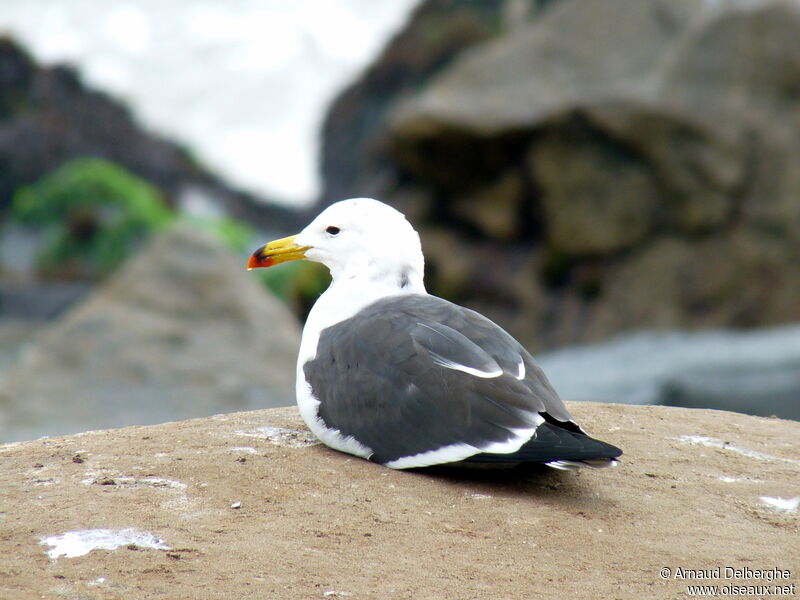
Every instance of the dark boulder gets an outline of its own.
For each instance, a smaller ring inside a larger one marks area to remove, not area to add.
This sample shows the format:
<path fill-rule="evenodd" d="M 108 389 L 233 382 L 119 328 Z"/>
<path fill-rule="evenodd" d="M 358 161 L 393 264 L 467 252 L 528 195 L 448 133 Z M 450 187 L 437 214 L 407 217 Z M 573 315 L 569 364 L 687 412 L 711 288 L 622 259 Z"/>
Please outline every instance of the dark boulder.
<path fill-rule="evenodd" d="M 370 193 L 404 210 L 422 233 L 431 291 L 486 312 L 535 349 L 600 339 L 620 331 L 647 328 L 754 327 L 800 320 L 800 284 L 795 237 L 800 229 L 800 178 L 793 166 L 800 157 L 797 93 L 800 10 L 785 2 L 766 2 L 747 7 L 725 2 L 713 7 L 688 0 L 612 0 L 594 3 L 565 0 L 553 3 L 516 27 L 505 27 L 461 50 L 446 67 L 418 83 L 418 93 L 383 96 L 381 102 L 391 108 L 372 123 L 371 137 L 383 140 L 380 150 L 369 147 L 359 164 L 330 178 L 325 201 L 344 191 Z M 419 35 L 424 21 L 414 18 L 399 39 Z M 349 107 L 355 114 L 376 96 L 362 81 L 364 100 Z M 341 141 L 336 131 L 328 129 L 327 153 Z M 385 56 L 369 72 L 386 69 Z"/>

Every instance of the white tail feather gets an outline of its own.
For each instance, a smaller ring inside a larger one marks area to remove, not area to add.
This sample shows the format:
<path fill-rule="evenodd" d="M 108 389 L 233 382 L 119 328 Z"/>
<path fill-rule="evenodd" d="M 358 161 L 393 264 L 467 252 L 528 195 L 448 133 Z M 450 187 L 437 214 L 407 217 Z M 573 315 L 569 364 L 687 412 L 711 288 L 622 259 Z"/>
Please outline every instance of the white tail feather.
<path fill-rule="evenodd" d="M 544 464 L 550 467 L 558 470 L 575 471 L 583 467 L 602 468 L 617 466 L 619 462 L 615 459 L 588 459 L 577 461 L 567 460 L 560 460 L 550 461 Z"/>

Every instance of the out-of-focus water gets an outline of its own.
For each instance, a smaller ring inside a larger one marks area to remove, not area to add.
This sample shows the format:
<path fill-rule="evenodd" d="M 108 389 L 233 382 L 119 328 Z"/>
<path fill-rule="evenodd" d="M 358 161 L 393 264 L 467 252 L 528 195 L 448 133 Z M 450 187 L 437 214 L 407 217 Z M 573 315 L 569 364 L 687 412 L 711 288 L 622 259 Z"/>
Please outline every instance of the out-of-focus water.
<path fill-rule="evenodd" d="M 723 409 L 765 416 L 773 415 L 800 420 L 800 324 L 748 332 L 717 331 L 693 333 L 671 332 L 662 333 L 646 332 L 622 336 L 605 343 L 569 348 L 539 356 L 539 362 L 562 397 L 567 400 L 613 402 L 632 404 L 660 404 Z"/>
<path fill-rule="evenodd" d="M 145 125 L 187 145 L 198 157 L 233 184 L 263 196 L 295 203 L 311 202 L 318 189 L 317 160 L 318 128 L 323 112 L 333 96 L 372 60 L 390 35 L 400 27 L 417 0 L 227 0 L 223 2 L 199 0 L 2 0 L 0 7 L 0 34 L 10 34 L 25 44 L 37 59 L 45 63 L 68 62 L 77 65 L 87 82 L 127 101 Z"/>

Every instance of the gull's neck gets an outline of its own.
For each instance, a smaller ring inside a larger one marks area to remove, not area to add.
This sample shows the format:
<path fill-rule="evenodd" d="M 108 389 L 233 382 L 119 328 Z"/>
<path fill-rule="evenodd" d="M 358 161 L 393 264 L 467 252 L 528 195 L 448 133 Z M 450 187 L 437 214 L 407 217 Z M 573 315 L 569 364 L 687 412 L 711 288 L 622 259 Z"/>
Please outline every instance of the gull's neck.
<path fill-rule="evenodd" d="M 304 326 L 300 352 L 298 359 L 298 368 L 316 355 L 316 348 L 321 331 L 341 321 L 351 317 L 367 306 L 382 298 L 402 294 L 427 294 L 422 277 L 416 270 L 409 269 L 400 273 L 389 276 L 377 276 L 373 275 L 347 277 L 340 273 L 336 273 L 328 289 L 321 295 L 312 308 Z"/>

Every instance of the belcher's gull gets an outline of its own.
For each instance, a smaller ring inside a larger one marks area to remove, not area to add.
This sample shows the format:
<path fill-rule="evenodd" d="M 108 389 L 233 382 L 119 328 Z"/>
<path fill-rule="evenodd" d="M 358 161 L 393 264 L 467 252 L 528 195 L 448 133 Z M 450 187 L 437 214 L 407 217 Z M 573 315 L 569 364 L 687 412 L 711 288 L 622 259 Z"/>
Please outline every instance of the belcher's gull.
<path fill-rule="evenodd" d="M 480 314 L 427 293 L 423 283 L 423 258 L 419 236 L 400 212 L 374 199 L 360 198 L 333 203 L 297 235 L 270 242 L 253 253 L 248 268 L 266 267 L 302 258 L 323 263 L 331 272 L 332 282 L 313 307 L 305 324 L 297 365 L 297 401 L 301 415 L 313 433 L 328 446 L 397 469 L 463 461 L 489 463 L 539 462 L 559 469 L 613 465 L 622 452 L 614 446 L 590 437 L 577 425 L 531 355 L 504 330 Z"/>

